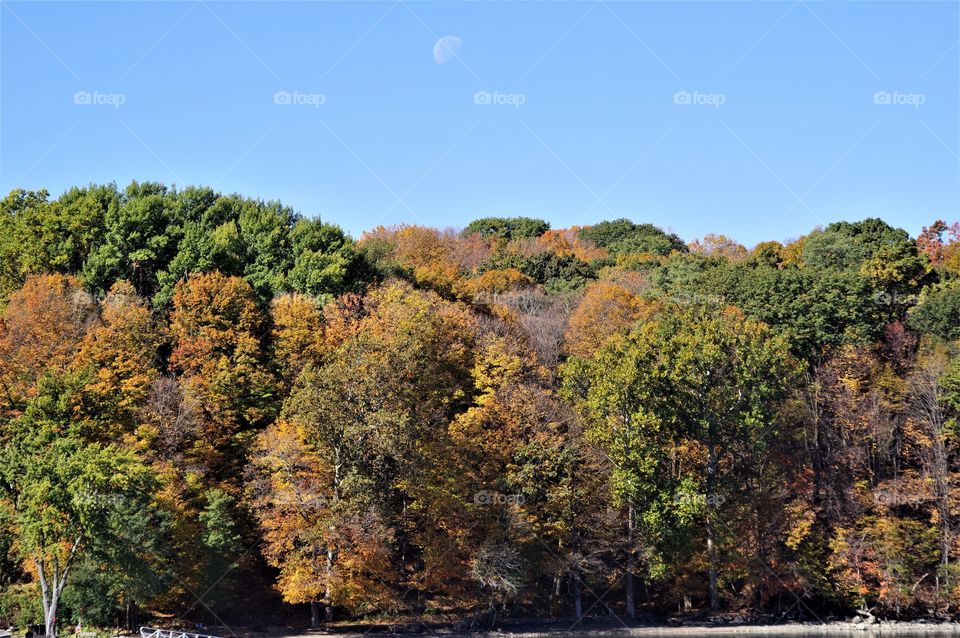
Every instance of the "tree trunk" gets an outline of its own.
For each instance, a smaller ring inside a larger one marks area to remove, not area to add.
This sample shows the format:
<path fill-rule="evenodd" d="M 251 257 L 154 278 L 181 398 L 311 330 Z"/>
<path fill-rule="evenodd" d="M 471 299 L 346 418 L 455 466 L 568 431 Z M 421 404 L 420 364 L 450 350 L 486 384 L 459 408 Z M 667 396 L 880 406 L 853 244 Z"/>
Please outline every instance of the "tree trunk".
<path fill-rule="evenodd" d="M 327 543 L 326 560 L 326 572 L 324 598 L 324 612 L 325 622 L 332 623 L 334 619 L 334 612 L 331 585 L 333 571 L 337 556 L 337 549 L 331 540 L 334 536 L 335 532 L 335 525 L 330 525 L 328 529 L 330 536 Z M 338 503 L 340 496 L 340 451 L 338 447 L 335 453 L 336 454 L 334 468 L 332 503 L 332 507 Z"/>
<path fill-rule="evenodd" d="M 55 577 L 53 585 L 49 590 L 49 600 L 44 596 L 45 631 L 48 638 L 56 638 L 57 634 L 57 615 L 59 604 L 59 592 L 60 588 Z"/>
<path fill-rule="evenodd" d="M 913 394 L 912 401 L 913 413 L 927 428 L 931 442 L 931 447 L 926 459 L 928 472 L 934 477 L 934 495 L 939 516 L 940 538 L 940 561 L 944 587 L 949 593 L 951 584 L 950 571 L 950 556 L 952 547 L 951 516 L 949 500 L 951 490 L 950 477 L 949 452 L 945 435 L 946 417 L 942 408 L 942 400 L 939 376 L 944 372 L 935 368 L 920 371 L 911 381 Z M 938 573 L 937 584 L 938 593 L 940 580 Z"/>
<path fill-rule="evenodd" d="M 714 520 L 716 500 L 716 475 L 717 469 L 715 444 L 711 435 L 708 448 L 706 495 L 706 522 L 707 548 L 709 563 L 709 587 L 710 609 L 715 611 L 719 606 L 717 587 L 717 560 L 714 533 Z"/>
<path fill-rule="evenodd" d="M 316 629 L 320 628 L 321 624 L 321 620 L 320 605 L 318 601 L 311 601 L 310 605 L 311 609 L 311 628 Z"/>
<path fill-rule="evenodd" d="M 335 550 L 332 546 L 328 546 L 327 553 L 326 579 L 324 597 L 324 612 L 325 622 L 329 623 L 333 622 L 334 610 L 333 610 L 331 586 L 330 586 L 335 558 Z"/>
<path fill-rule="evenodd" d="M 56 638 L 57 633 L 57 617 L 59 602 L 69 574 L 71 562 L 80 540 L 77 540 L 69 552 L 65 561 L 65 565 L 61 571 L 59 561 L 54 557 L 50 571 L 52 581 L 48 581 L 45 561 L 38 556 L 33 557 L 40 581 L 46 634 L 50 638 Z"/>
<path fill-rule="evenodd" d="M 573 589 L 574 609 L 575 620 L 580 620 L 583 614 L 582 599 L 582 589 L 579 570 L 575 568 L 571 573 Z"/>
<path fill-rule="evenodd" d="M 934 439 L 935 443 L 935 453 L 937 474 L 935 480 L 936 497 L 941 529 L 941 562 L 945 589 L 950 592 L 950 573 L 949 566 L 951 550 L 951 537 L 949 495 L 950 494 L 948 461 L 942 431 L 938 431 Z"/>
<path fill-rule="evenodd" d="M 634 573 L 636 566 L 634 547 L 635 512 L 632 502 L 628 508 L 628 535 L 627 544 L 628 556 L 626 572 L 625 576 L 626 602 L 627 615 L 632 619 L 636 619 L 636 612 L 634 598 Z"/>
<path fill-rule="evenodd" d="M 41 594 L 46 630 L 49 636 L 50 628 L 50 607 L 49 590 L 45 575 L 44 566 L 41 560 L 35 556 L 34 560 L 40 582 Z"/>

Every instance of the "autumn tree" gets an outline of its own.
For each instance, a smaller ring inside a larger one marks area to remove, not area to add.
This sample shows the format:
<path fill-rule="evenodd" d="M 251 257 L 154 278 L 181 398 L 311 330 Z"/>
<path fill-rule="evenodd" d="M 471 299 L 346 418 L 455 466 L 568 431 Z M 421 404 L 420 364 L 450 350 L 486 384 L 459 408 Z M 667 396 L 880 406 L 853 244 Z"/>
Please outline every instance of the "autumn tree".
<path fill-rule="evenodd" d="M 949 224 L 942 220 L 936 220 L 931 226 L 923 228 L 917 239 L 917 244 L 920 251 L 926 254 L 932 264 L 938 267 L 945 267 L 954 272 L 958 272 L 960 257 L 960 223 L 956 222 Z"/>
<path fill-rule="evenodd" d="M 41 275 L 28 278 L 24 286 L 13 294 L 2 316 L 0 327 L 0 381 L 3 393 L 0 402 L 4 411 L 18 411 L 32 394 L 36 383 L 46 370 L 64 371 L 69 366 L 88 329 L 96 318 L 94 301 L 76 278 L 63 275 Z"/>
<path fill-rule="evenodd" d="M 171 367 L 183 375 L 187 390 L 198 398 L 203 426 L 201 438 L 194 442 L 193 457 L 216 478 L 237 477 L 236 468 L 243 466 L 246 447 L 258 429 L 266 425 L 275 411 L 275 380 L 263 358 L 264 317 L 257 305 L 253 290 L 244 280 L 215 273 L 197 275 L 178 285 L 174 294 L 170 325 L 174 348 L 171 358 Z"/>
<path fill-rule="evenodd" d="M 323 545 L 326 563 L 321 574 L 313 574 L 329 618 L 336 606 L 355 610 L 374 605 L 398 604 L 394 592 L 383 584 L 410 577 L 397 570 L 395 550 L 390 541 L 395 535 L 402 551 L 412 551 L 413 530 L 427 522 L 411 516 L 396 518 L 398 512 L 411 511 L 412 504 L 403 487 L 423 468 L 425 447 L 432 438 L 439 436 L 448 419 L 467 401 L 472 329 L 467 311 L 430 293 L 419 293 L 395 283 L 373 293 L 363 302 L 367 312 L 348 324 L 342 342 L 318 365 L 306 365 L 284 407 L 282 417 L 301 429 L 315 460 L 315 470 L 324 480 L 323 496 L 328 501 L 327 523 L 317 528 L 318 543 Z M 370 529 L 380 530 L 374 535 L 361 532 Z"/>
<path fill-rule="evenodd" d="M 272 304 L 270 313 L 271 325 L 271 338 L 274 350 L 274 356 L 284 382 L 289 388 L 307 364 L 311 363 L 318 364 L 323 353 L 327 350 L 324 338 L 324 318 L 322 310 L 314 299 L 300 294 L 294 293 L 277 297 Z"/>
<path fill-rule="evenodd" d="M 733 240 L 723 235 L 711 234 L 706 234 L 702 240 L 695 240 L 689 244 L 689 251 L 706 255 L 720 255 L 732 261 L 740 261 L 747 258 L 748 252 L 745 247 Z"/>
<path fill-rule="evenodd" d="M 659 309 L 658 305 L 647 301 L 618 285 L 607 282 L 596 282 L 586 289 L 584 296 L 570 317 L 565 334 L 565 348 L 571 354 L 582 357 L 590 357 L 611 335 L 632 325 L 642 318 L 649 318 Z"/>
<path fill-rule="evenodd" d="M 717 543 L 721 499 L 731 478 L 722 472 L 738 456 L 752 454 L 754 446 L 768 446 L 777 433 L 777 404 L 785 398 L 794 367 L 783 341 L 773 336 L 765 325 L 748 320 L 738 310 L 696 306 L 676 308 L 640 325 L 628 335 L 613 339 L 590 360 L 570 363 L 564 375 L 596 437 L 617 465 L 621 503 L 627 505 L 628 542 L 632 541 L 639 503 L 663 505 L 663 490 L 678 488 L 662 482 L 669 466 L 664 455 L 669 443 L 695 445 L 698 451 L 690 478 L 703 499 L 702 519 L 708 568 L 710 608 L 719 606 L 718 584 L 719 558 Z M 633 610 L 631 578 L 627 576 L 627 611 Z M 648 511 L 640 516 L 646 521 L 652 517 Z"/>
<path fill-rule="evenodd" d="M 311 447 L 304 427 L 285 420 L 279 420 L 258 436 L 252 463 L 254 478 L 248 485 L 251 505 L 264 532 L 265 547 L 262 551 L 269 562 L 281 572 L 276 586 L 288 603 L 311 603 L 311 624 L 315 629 L 321 623 L 319 603 L 325 599 L 332 604 L 332 575 L 334 555 L 329 549 L 329 530 L 336 526 L 331 513 L 333 496 L 328 497 L 328 488 L 333 481 L 328 475 L 333 471 Z"/>
<path fill-rule="evenodd" d="M 71 368 L 88 371 L 91 380 L 85 388 L 88 409 L 96 411 L 101 416 L 112 415 L 113 422 L 122 429 L 114 431 L 105 430 L 101 433 L 104 441 L 116 440 L 133 432 L 137 424 L 137 413 L 148 397 L 151 385 L 160 373 L 160 361 L 158 351 L 163 340 L 162 332 L 144 299 L 140 297 L 129 283 L 119 282 L 111 287 L 110 291 L 100 306 L 100 320 L 85 334 Z"/>
<path fill-rule="evenodd" d="M 162 529 L 152 515 L 156 479 L 135 455 L 118 447 L 89 442 L 91 424 L 76 421 L 73 414 L 79 382 L 69 375 L 49 375 L 41 380 L 37 395 L 31 399 L 24 413 L 11 424 L 14 434 L 0 450 L 0 497 L 11 506 L 18 550 L 40 586 L 47 636 L 56 636 L 59 605 L 77 562 L 84 558 L 117 559 L 124 554 L 138 553 L 140 562 L 149 560 L 150 545 Z"/>

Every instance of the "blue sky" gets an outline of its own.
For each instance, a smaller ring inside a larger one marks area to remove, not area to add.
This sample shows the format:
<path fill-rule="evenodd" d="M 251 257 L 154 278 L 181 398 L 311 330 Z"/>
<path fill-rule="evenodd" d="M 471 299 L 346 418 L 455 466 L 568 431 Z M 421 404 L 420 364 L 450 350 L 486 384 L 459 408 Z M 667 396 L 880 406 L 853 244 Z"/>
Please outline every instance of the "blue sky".
<path fill-rule="evenodd" d="M 71 185 L 136 179 L 215 186 L 218 190 L 280 200 L 306 214 L 337 223 L 355 235 L 377 224 L 417 223 L 459 227 L 479 216 L 520 214 L 546 218 L 555 228 L 624 216 L 670 228 L 687 240 L 720 231 L 748 245 L 767 239 L 788 239 L 835 220 L 879 216 L 914 233 L 935 218 L 960 218 L 960 17 L 957 2 L 472 2 L 208 2 L 2 2 L 0 30 L 0 188 L 47 188 L 55 196 Z M 432 53 L 437 39 L 450 34 L 463 41 L 454 59 L 439 64 Z"/>

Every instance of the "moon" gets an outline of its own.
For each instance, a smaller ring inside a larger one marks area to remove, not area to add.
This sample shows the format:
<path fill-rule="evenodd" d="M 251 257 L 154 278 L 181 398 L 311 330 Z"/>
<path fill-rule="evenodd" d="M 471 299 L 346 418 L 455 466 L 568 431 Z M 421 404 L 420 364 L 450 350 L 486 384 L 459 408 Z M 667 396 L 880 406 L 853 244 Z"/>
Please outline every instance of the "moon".
<path fill-rule="evenodd" d="M 437 64 L 444 64 L 454 59 L 462 44 L 461 38 L 453 35 L 447 35 L 438 39 L 433 48 L 433 55 L 434 59 Z"/>

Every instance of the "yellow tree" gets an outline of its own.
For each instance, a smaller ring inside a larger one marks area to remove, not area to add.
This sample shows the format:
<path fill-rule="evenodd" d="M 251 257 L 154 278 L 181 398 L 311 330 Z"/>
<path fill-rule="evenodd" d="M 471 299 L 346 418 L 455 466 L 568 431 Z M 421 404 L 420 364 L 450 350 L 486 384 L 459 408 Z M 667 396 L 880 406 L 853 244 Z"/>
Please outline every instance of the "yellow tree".
<path fill-rule="evenodd" d="M 600 281 L 592 284 L 588 287 L 580 303 L 570 317 L 564 337 L 564 346 L 566 351 L 574 356 L 587 357 L 592 356 L 610 336 L 631 326 L 639 320 L 651 318 L 658 310 L 660 305 L 655 302 L 645 300 L 622 287 L 610 282 Z"/>
<path fill-rule="evenodd" d="M 99 434 L 104 441 L 112 441 L 131 433 L 136 425 L 136 414 L 146 400 L 159 371 L 157 351 L 162 341 L 163 335 L 145 300 L 137 295 L 132 285 L 127 282 L 119 282 L 113 285 L 100 307 L 100 321 L 88 331 L 72 364 L 74 368 L 89 373 L 89 379 L 85 388 L 88 409 L 96 411 L 101 417 L 112 416 L 106 422 L 114 424 L 119 430 L 102 429 Z"/>
<path fill-rule="evenodd" d="M 62 275 L 39 275 L 28 278 L 22 288 L 12 294 L 0 321 L 0 409 L 19 411 L 34 392 L 36 383 L 45 370 L 65 371 L 70 364 L 87 330 L 96 319 L 96 306 L 94 300 L 83 288 L 78 278 Z"/>
<path fill-rule="evenodd" d="M 182 374 L 185 391 L 195 396 L 199 407 L 202 435 L 194 442 L 193 457 L 217 478 L 239 477 L 246 450 L 256 430 L 266 425 L 274 412 L 275 381 L 265 361 L 262 340 L 265 331 L 263 315 L 257 305 L 253 289 L 244 279 L 214 273 L 196 274 L 176 285 L 169 327 L 174 344 L 170 362 L 173 370 Z"/>
<path fill-rule="evenodd" d="M 249 502 L 262 529 L 264 544 L 261 551 L 268 563 L 280 571 L 276 586 L 287 603 L 310 603 L 312 628 L 320 625 L 320 601 L 331 596 L 334 555 L 329 552 L 331 527 L 335 528 L 330 507 L 332 498 L 328 494 L 334 470 L 308 445 L 306 428 L 296 422 L 280 419 L 259 435 L 255 444 L 252 463 L 255 478 L 248 486 Z"/>
<path fill-rule="evenodd" d="M 296 426 L 311 451 L 317 478 L 322 477 L 327 509 L 315 516 L 312 537 L 324 556 L 323 564 L 299 562 L 300 570 L 311 571 L 306 597 L 320 597 L 329 619 L 337 607 L 357 612 L 397 605 L 396 591 L 385 583 L 405 583 L 403 556 L 417 551 L 412 542 L 420 528 L 436 523 L 418 515 L 405 489 L 423 471 L 429 448 L 440 438 L 451 415 L 466 406 L 474 329 L 471 316 L 464 306 L 442 300 L 434 293 L 413 290 L 408 284 L 394 284 L 373 291 L 361 302 L 362 312 L 352 312 L 352 301 L 324 309 L 336 335 L 328 343 L 338 343 L 318 363 L 304 367 L 284 405 L 283 418 Z"/>
<path fill-rule="evenodd" d="M 309 363 L 318 363 L 323 352 L 327 349 L 324 337 L 324 315 L 314 299 L 298 293 L 282 295 L 274 300 L 271 309 L 271 333 L 274 355 L 285 386 L 289 388 L 302 370 Z"/>

